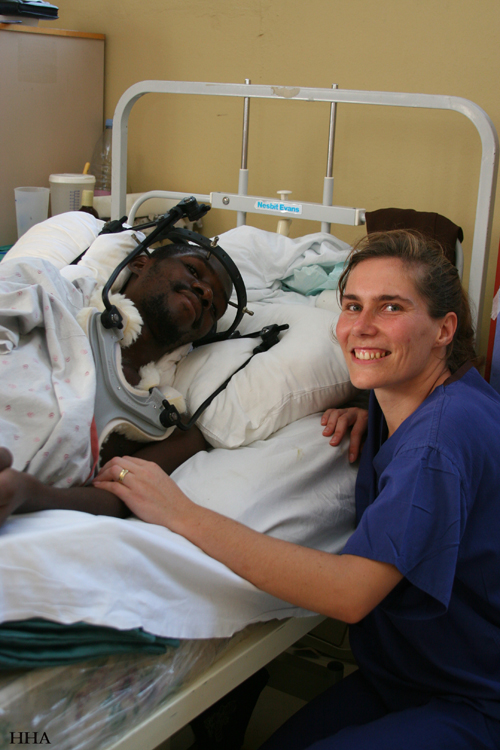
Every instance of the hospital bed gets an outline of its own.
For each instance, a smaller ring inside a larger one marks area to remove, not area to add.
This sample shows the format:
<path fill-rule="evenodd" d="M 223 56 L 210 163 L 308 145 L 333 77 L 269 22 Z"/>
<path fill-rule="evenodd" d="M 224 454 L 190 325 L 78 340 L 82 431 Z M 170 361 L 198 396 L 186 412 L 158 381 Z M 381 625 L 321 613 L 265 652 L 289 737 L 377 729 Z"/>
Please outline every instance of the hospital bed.
<path fill-rule="evenodd" d="M 206 584 L 216 604 L 207 613 L 213 621 L 215 638 L 204 638 L 201 631 L 183 639 L 180 626 L 181 645 L 162 656 L 112 656 L 84 663 L 8 675 L 0 679 L 0 734 L 6 747 L 12 731 L 45 731 L 57 748 L 152 749 L 314 627 L 322 619 L 266 600 L 255 609 L 245 603 L 256 595 L 252 587 L 236 582 L 219 569 L 208 570 L 228 587 Z M 203 83 L 148 81 L 133 85 L 119 101 L 114 116 L 112 218 L 124 215 L 127 154 L 127 120 L 133 104 L 147 92 L 241 97 L 244 104 L 243 148 L 238 192 L 195 196 L 217 208 L 237 209 L 237 227 L 219 241 L 245 267 L 244 249 L 266 246 L 272 259 L 279 258 L 284 246 L 297 248 L 297 241 L 245 226 L 246 215 L 255 212 L 275 216 L 280 221 L 294 214 L 321 222 L 321 233 L 309 237 L 300 253 L 291 255 L 286 272 L 298 261 L 299 271 L 333 247 L 341 253 L 344 245 L 328 237 L 331 224 L 361 225 L 364 221 L 364 209 L 333 206 L 333 180 L 332 167 L 336 104 L 340 103 L 451 109 L 464 115 L 475 124 L 483 144 L 469 286 L 477 321 L 481 318 L 496 180 L 498 143 L 496 133 L 487 115 L 477 105 L 459 98 L 408 94 Z M 323 204 L 283 201 L 248 194 L 247 146 L 249 101 L 254 98 L 328 102 L 332 108 Z M 285 482 L 291 464 L 277 462 L 282 436 L 299 461 L 306 446 L 300 440 L 312 441 L 314 410 L 306 414 L 295 412 L 262 431 L 259 423 L 249 443 L 240 442 L 227 446 L 222 442 L 228 425 L 213 430 L 213 414 L 208 413 L 205 425 L 216 452 L 190 460 L 197 465 L 191 471 L 188 461 L 176 477 L 187 493 L 203 503 L 204 483 L 196 484 L 196 477 L 204 476 L 204 462 L 232 450 L 231 467 L 221 459 L 224 474 L 246 465 L 255 451 L 249 471 L 236 486 L 236 495 L 247 485 L 268 502 L 278 488 L 265 487 L 273 474 Z M 256 269 L 251 265 L 241 270 L 250 288 L 249 300 L 260 310 L 272 308 L 274 318 L 284 313 L 277 291 L 278 276 L 264 290 L 250 280 Z M 339 548 L 352 526 L 352 499 L 354 472 L 349 469 L 341 448 L 337 459 L 339 471 L 343 465 L 344 486 L 338 496 L 349 497 L 351 513 L 339 514 Z M 332 473 L 333 452 L 327 457 L 316 445 L 311 446 L 319 465 L 310 453 L 300 468 L 311 482 L 313 476 Z M 335 303 L 327 292 L 301 302 L 300 319 L 321 310 L 335 316 Z M 287 527 L 293 540 L 323 546 L 315 539 L 301 538 L 296 518 L 266 518 L 268 526 L 261 529 L 273 534 L 280 524 Z M 240 517 L 233 509 L 234 494 L 227 493 L 220 509 L 257 526 L 265 507 L 257 502 L 246 519 L 243 499 Z M 268 450 L 273 463 L 268 477 L 254 489 L 251 481 L 265 463 Z M 223 608 L 236 592 L 244 611 L 239 620 Z M 121 534 L 121 523 L 110 518 L 104 539 Z M 161 193 L 166 199 L 179 200 L 185 193 Z M 334 491 L 327 482 L 317 492 Z M 140 620 L 150 630 L 155 631 L 154 624 Z M 322 297 L 324 309 L 313 303 Z M 154 543 L 154 534 L 147 538 L 147 545 Z M 216 488 L 222 491 L 227 475 Z M 63 527 L 69 520 L 58 517 Z M 190 610 L 187 598 L 182 607 Z M 177 564 L 182 565 L 182 549 Z M 352 395 L 346 389 L 341 396 Z M 331 319 L 324 318 L 327 328 Z"/>

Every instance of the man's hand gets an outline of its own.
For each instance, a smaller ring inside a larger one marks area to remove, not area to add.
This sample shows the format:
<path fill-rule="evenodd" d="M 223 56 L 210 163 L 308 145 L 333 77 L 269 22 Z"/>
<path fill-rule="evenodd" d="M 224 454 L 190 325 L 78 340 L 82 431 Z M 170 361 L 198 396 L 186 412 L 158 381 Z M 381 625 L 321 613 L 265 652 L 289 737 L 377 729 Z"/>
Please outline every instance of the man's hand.
<path fill-rule="evenodd" d="M 94 515 L 106 515 L 121 518 L 128 516 L 128 511 L 125 506 L 114 494 L 97 490 L 92 487 L 85 486 L 81 487 L 59 488 L 46 485 L 35 477 L 25 472 L 21 472 L 12 468 L 13 456 L 6 448 L 0 447 L 0 527 L 9 516 L 15 513 L 29 513 L 44 510 L 63 509 L 90 513 Z"/>
<path fill-rule="evenodd" d="M 12 455 L 8 449 L 0 446 L 0 525 L 24 503 L 28 489 L 27 485 L 30 481 L 20 472 L 16 471 L 11 468 L 13 460 Z"/>
<path fill-rule="evenodd" d="M 346 408 L 329 409 L 322 415 L 321 424 L 324 426 L 323 435 L 327 437 L 331 436 L 330 443 L 333 446 L 337 446 L 347 432 L 350 426 L 352 427 L 350 439 L 349 452 L 349 461 L 352 463 L 357 459 L 360 453 L 362 440 L 367 430 L 368 418 L 368 414 L 367 410 L 356 407 L 350 407 Z"/>

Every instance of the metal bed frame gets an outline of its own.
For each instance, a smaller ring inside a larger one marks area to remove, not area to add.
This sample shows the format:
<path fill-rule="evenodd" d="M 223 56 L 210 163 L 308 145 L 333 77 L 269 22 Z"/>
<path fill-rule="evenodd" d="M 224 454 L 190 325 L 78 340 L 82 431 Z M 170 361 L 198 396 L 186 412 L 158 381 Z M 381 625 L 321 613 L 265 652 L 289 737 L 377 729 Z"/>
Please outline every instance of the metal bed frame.
<path fill-rule="evenodd" d="M 248 78 L 244 84 L 230 84 L 175 81 L 143 81 L 135 84 L 125 91 L 115 108 L 112 147 L 113 172 L 112 177 L 111 218 L 117 219 L 125 214 L 126 198 L 128 122 L 131 108 L 146 93 L 182 94 L 237 97 L 244 99 L 244 114 L 242 160 L 239 175 L 238 193 L 212 193 L 208 195 L 195 195 L 199 200 L 209 201 L 214 208 L 237 210 L 237 226 L 245 223 L 247 212 L 284 217 L 288 216 L 286 208 L 296 207 L 295 214 L 301 218 L 321 221 L 322 231 L 330 232 L 330 224 L 361 225 L 364 221 L 364 209 L 333 205 L 333 153 L 335 133 L 335 112 L 337 103 L 449 110 L 462 114 L 474 124 L 481 138 L 482 151 L 472 250 L 472 257 L 468 291 L 473 307 L 476 333 L 479 338 L 483 309 L 498 165 L 498 137 L 494 126 L 488 115 L 476 104 L 463 98 L 446 96 L 408 93 L 344 90 L 338 89 L 336 83 L 331 89 L 252 85 Z M 327 171 L 323 188 L 323 204 L 301 202 L 285 203 L 285 211 L 269 205 L 280 203 L 276 199 L 248 195 L 248 170 L 247 166 L 249 105 L 252 98 L 317 102 L 328 102 L 332 105 L 328 143 Z M 188 194 L 163 191 L 145 195 L 149 197 L 183 198 Z"/>
<path fill-rule="evenodd" d="M 498 137 L 494 126 L 487 114 L 477 105 L 463 98 L 420 94 L 339 90 L 336 85 L 329 89 L 252 85 L 247 78 L 245 84 L 230 84 L 163 81 L 143 81 L 132 86 L 122 95 L 115 109 L 112 148 L 113 173 L 112 177 L 111 218 L 118 218 L 126 214 L 127 144 L 129 115 L 134 104 L 146 93 L 183 94 L 240 97 L 244 103 L 242 155 L 239 177 L 238 193 L 193 194 L 198 200 L 211 203 L 212 207 L 237 211 L 237 226 L 246 223 L 246 213 L 257 213 L 285 218 L 294 206 L 294 213 L 302 218 L 320 221 L 322 231 L 329 232 L 331 224 L 362 225 L 364 221 L 364 209 L 333 205 L 333 159 L 336 107 L 337 103 L 451 110 L 460 113 L 473 122 L 481 138 L 482 152 L 473 241 L 469 287 L 468 291 L 474 307 L 476 331 L 479 336 L 482 315 L 498 164 Z M 326 176 L 323 187 L 323 204 L 279 201 L 274 199 L 248 195 L 248 169 L 247 164 L 249 107 L 251 98 L 279 100 L 283 98 L 314 102 L 329 102 L 331 106 Z M 262 624 L 255 627 L 249 637 L 240 641 L 201 676 L 186 686 L 121 739 L 109 746 L 109 750 L 151 750 L 170 737 L 200 713 L 267 663 L 320 623 L 324 618 L 317 616 Z M 141 203 L 152 197 L 180 199 L 190 194 L 168 191 L 150 191 L 135 202 L 129 217 L 130 222 Z"/>
<path fill-rule="evenodd" d="M 106 750 L 153 750 L 160 744 L 164 742 L 225 695 L 275 658 L 326 619 L 322 616 L 317 615 L 311 617 L 293 618 L 282 621 L 270 621 L 253 627 L 249 636 L 230 647 L 213 665 L 197 678 L 189 682 L 163 704 L 152 712 L 150 716 L 128 732 L 124 737 L 112 744 L 106 746 Z"/>

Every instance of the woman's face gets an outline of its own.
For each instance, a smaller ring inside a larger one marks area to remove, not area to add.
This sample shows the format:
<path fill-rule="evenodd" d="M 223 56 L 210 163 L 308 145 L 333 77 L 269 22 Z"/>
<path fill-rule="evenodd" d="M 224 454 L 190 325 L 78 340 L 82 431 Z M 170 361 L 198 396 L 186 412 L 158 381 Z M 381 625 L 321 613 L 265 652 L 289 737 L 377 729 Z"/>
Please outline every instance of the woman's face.
<path fill-rule="evenodd" d="M 448 313 L 443 337 L 443 320 L 432 319 L 428 313 L 426 302 L 417 291 L 411 276 L 401 260 L 394 258 L 377 258 L 360 262 L 349 275 L 342 303 L 342 311 L 338 321 L 336 332 L 348 366 L 352 383 L 360 389 L 385 389 L 408 390 L 432 381 L 447 370 L 445 363 L 446 347 L 454 333 L 455 313 Z M 449 325 L 450 316 L 452 321 L 451 329 Z"/>

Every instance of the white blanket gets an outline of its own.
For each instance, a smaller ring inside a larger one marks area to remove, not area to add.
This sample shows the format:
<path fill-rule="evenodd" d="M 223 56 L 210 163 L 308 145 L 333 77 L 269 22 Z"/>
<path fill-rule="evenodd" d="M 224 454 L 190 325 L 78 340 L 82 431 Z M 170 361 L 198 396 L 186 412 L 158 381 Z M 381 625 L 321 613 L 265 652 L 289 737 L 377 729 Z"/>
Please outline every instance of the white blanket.
<path fill-rule="evenodd" d="M 95 370 L 88 340 L 76 319 L 79 310 L 85 306 L 96 282 L 84 279 L 81 286 L 67 282 L 50 262 L 38 258 L 22 261 L 8 260 L 0 265 L 0 369 L 2 380 L 0 392 L 0 424 L 1 444 L 11 449 L 14 455 L 14 468 L 31 473 L 47 484 L 62 487 L 86 483 L 94 462 L 91 447 L 91 432 L 95 395 Z"/>
<path fill-rule="evenodd" d="M 2 621 L 41 616 L 65 624 L 80 621 L 122 629 L 140 627 L 157 635 L 185 638 L 227 637 L 251 622 L 308 614 L 256 589 L 181 537 L 163 528 L 136 520 L 95 517 L 72 511 L 47 511 L 10 518 L 0 530 L 0 617 Z M 321 434 L 319 415 L 313 415 L 288 426 L 265 441 L 234 450 L 221 449 L 195 455 L 172 475 L 194 500 L 274 536 L 332 552 L 340 551 L 354 527 L 353 491 L 356 471 L 347 461 L 347 445 L 333 449 Z"/>

